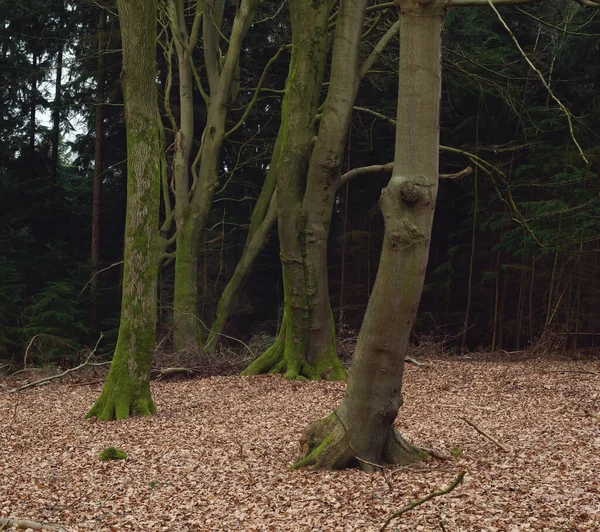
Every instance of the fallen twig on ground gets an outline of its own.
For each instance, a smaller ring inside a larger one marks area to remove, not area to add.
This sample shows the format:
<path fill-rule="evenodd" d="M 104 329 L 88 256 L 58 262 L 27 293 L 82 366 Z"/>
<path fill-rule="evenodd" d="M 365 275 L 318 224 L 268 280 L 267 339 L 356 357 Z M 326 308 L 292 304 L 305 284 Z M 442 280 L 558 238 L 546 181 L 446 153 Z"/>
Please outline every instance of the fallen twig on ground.
<path fill-rule="evenodd" d="M 436 450 L 420 446 L 421 449 L 429 454 L 434 457 L 441 460 L 452 460 L 452 456 Z"/>
<path fill-rule="evenodd" d="M 417 366 L 421 367 L 427 365 L 424 363 L 420 362 L 417 360 L 409 356 L 406 356 L 405 358 L 405 362 L 411 363 Z"/>
<path fill-rule="evenodd" d="M 404 514 L 418 506 L 436 497 L 448 494 L 456 488 L 462 481 L 467 471 L 461 471 L 453 482 L 445 488 L 439 491 L 433 492 L 426 496 L 411 503 L 397 511 L 393 512 L 387 519 L 381 527 L 380 532 L 384 531 L 392 520 Z"/>
<path fill-rule="evenodd" d="M 101 333 L 96 345 L 87 358 L 85 362 L 74 368 L 70 368 L 59 374 L 50 376 L 24 385 L 18 388 L 11 390 L 11 393 L 15 393 L 25 389 L 46 384 L 53 380 L 57 379 L 88 366 L 100 366 L 109 365 L 111 361 L 98 363 L 94 362 L 90 362 L 91 357 L 95 354 L 97 348 L 104 335 Z"/>
<path fill-rule="evenodd" d="M 593 375 L 597 376 L 600 375 L 600 373 L 595 372 L 591 371 L 579 370 L 548 370 L 544 372 L 547 373 L 564 373 L 585 374 Z"/>
<path fill-rule="evenodd" d="M 28 520 L 23 519 L 19 519 L 5 518 L 0 517 L 0 524 L 2 527 L 0 530 L 4 530 L 5 526 L 15 527 L 25 529 L 42 530 L 42 529 L 59 532 L 64 531 L 61 528 L 46 524 Z"/>
<path fill-rule="evenodd" d="M 466 418 L 461 416 L 461 419 L 467 423 L 467 424 L 473 428 L 480 434 L 489 440 L 502 450 L 508 453 L 512 450 L 501 443 L 496 439 L 490 435 L 485 432 L 474 424 L 473 422 Z"/>

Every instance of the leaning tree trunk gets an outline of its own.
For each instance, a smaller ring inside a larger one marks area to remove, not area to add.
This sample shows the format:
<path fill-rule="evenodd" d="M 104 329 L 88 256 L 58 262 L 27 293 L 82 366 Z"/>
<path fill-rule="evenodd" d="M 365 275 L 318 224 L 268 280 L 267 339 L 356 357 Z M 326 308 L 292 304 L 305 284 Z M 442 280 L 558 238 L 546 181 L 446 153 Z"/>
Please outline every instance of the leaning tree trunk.
<path fill-rule="evenodd" d="M 159 233 L 160 176 L 158 123 L 156 119 L 158 112 L 156 93 L 156 0 L 117 0 L 120 19 L 123 48 L 122 86 L 124 90 L 128 161 L 127 209 L 125 233 L 125 246 L 122 305 L 118 341 L 108 376 L 100 396 L 86 417 L 96 417 L 101 420 L 123 419 L 131 414 L 150 415 L 156 411 L 150 393 L 149 380 L 155 340 Z"/>
<path fill-rule="evenodd" d="M 294 181 L 289 170 L 281 174 L 278 181 L 279 227 L 284 290 L 284 317 L 280 334 L 274 345 L 249 366 L 243 374 L 247 375 L 269 372 L 280 372 L 291 379 L 343 379 L 346 375 L 337 356 L 334 325 L 329 299 L 327 260 L 327 245 L 332 212 L 340 177 L 346 139 L 359 81 L 358 57 L 361 32 L 367 0 L 349 0 L 341 4 L 336 28 L 330 85 L 328 95 L 316 140 L 306 169 L 306 187 L 301 189 L 301 179 Z M 290 4 L 293 31 L 299 36 L 323 25 L 322 20 L 304 14 L 294 2 Z M 324 60 L 325 52 L 322 46 L 317 50 L 307 50 L 299 37 L 293 55 L 300 61 L 306 52 L 309 63 L 319 57 Z M 284 107 L 287 111 L 307 98 L 305 94 L 299 95 L 289 90 L 285 92 L 288 100 Z M 312 73 L 308 70 L 307 79 L 297 78 L 288 84 L 288 90 L 300 82 L 306 87 L 311 85 Z M 304 162 L 294 167 L 299 173 Z M 305 129 L 308 134 L 312 128 L 310 122 Z M 290 77 L 300 75 L 290 69 Z M 288 158 L 285 153 L 281 157 L 284 161 Z"/>
<path fill-rule="evenodd" d="M 379 270 L 360 333 L 345 396 L 339 408 L 327 418 L 315 422 L 306 429 L 303 438 L 302 456 L 294 467 L 310 466 L 326 468 L 341 468 L 358 464 L 364 469 L 371 469 L 373 463 L 407 463 L 423 458 L 426 454 L 405 441 L 393 424 L 403 400 L 401 391 L 405 353 L 419 304 L 427 265 L 438 179 L 439 109 L 441 82 L 441 36 L 443 25 L 444 1 L 434 0 L 426 4 L 415 0 L 396 0 L 400 15 L 400 50 L 397 134 L 394 169 L 389 185 L 381 192 L 380 205 L 385 221 L 385 232 Z"/>

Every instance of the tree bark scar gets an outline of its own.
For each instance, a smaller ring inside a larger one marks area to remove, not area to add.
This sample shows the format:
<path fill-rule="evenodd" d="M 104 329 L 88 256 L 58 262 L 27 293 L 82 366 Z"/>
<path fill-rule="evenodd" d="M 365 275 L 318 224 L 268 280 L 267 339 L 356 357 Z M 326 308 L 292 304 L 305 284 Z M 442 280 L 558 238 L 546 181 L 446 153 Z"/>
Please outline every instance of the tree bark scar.
<path fill-rule="evenodd" d="M 418 187 L 411 183 L 406 183 L 401 189 L 401 196 L 404 201 L 410 204 L 414 204 L 420 199 L 421 193 Z"/>

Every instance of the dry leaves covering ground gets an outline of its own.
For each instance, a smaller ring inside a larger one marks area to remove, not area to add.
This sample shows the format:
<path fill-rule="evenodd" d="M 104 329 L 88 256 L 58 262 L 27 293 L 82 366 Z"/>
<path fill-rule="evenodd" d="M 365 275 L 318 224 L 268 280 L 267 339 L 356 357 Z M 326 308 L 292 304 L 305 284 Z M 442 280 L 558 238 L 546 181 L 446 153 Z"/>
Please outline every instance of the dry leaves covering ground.
<path fill-rule="evenodd" d="M 448 453 L 453 446 L 463 451 L 465 457 L 452 461 L 432 460 L 425 464 L 387 470 L 388 484 L 380 474 L 365 474 L 358 471 L 288 471 L 288 467 L 296 455 L 300 432 L 309 421 L 327 414 L 341 401 L 344 383 L 294 383 L 275 376 L 250 378 L 226 377 L 152 384 L 159 413 L 156 417 L 109 423 L 86 421 L 82 417 L 100 392 L 100 385 L 55 384 L 15 394 L 8 393 L 14 382 L 0 382 L 0 517 L 20 517 L 57 525 L 68 531 L 198 531 L 211 530 L 328 531 L 377 530 L 389 513 L 414 499 L 447 485 L 463 467 L 468 471 L 464 484 L 447 496 L 435 499 L 394 521 L 387 530 L 426 531 L 600 531 L 600 425 L 593 414 L 600 410 L 600 369 L 597 361 L 502 361 L 431 358 L 423 368 L 407 366 L 405 385 L 405 404 L 397 423 L 411 441 Z M 99 462 L 98 452 L 110 445 L 126 450 L 128 461 Z M 460 419 L 464 416 L 512 450 L 506 454 Z"/>

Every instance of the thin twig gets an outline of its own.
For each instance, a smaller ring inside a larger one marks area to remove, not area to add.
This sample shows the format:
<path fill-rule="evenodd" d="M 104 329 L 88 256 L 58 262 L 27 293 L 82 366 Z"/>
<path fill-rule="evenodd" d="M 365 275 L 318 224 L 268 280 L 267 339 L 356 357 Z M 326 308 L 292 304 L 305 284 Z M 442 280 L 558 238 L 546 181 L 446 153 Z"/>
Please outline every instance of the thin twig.
<path fill-rule="evenodd" d="M 539 78 L 550 96 L 557 104 L 567 118 L 571 138 L 578 150 L 580 155 L 585 163 L 590 164 L 575 136 L 573 126 L 571 113 L 554 93 L 541 72 L 531 61 L 521 46 L 514 34 L 508 26 L 491 0 L 486 0 L 507 32 L 515 44 L 520 53 L 530 67 L 536 74 Z"/>
<path fill-rule="evenodd" d="M 600 375 L 599 373 L 591 371 L 581 370 L 548 370 L 544 372 L 547 373 L 564 373 L 585 374 L 593 375 L 597 376 Z"/>
<path fill-rule="evenodd" d="M 466 473 L 466 471 L 461 471 L 453 482 L 444 489 L 431 493 L 428 495 L 411 503 L 399 510 L 392 513 L 384 523 L 380 529 L 380 532 L 385 530 L 391 521 L 392 520 L 404 514 L 418 506 L 436 497 L 448 494 L 456 488 L 460 484 L 461 484 Z"/>
<path fill-rule="evenodd" d="M 482 430 L 478 427 L 471 421 L 465 417 L 459 417 L 480 434 L 489 440 L 502 450 L 508 453 L 512 450 L 501 443 L 496 439 Z"/>
<path fill-rule="evenodd" d="M 25 370 L 27 366 L 27 360 L 30 349 L 35 339 L 39 337 L 48 337 L 53 339 L 60 343 L 72 348 L 73 350 L 77 349 L 76 347 L 63 340 L 52 335 L 43 333 L 40 333 L 33 336 L 27 346 L 24 355 L 24 365 L 23 369 Z"/>
<path fill-rule="evenodd" d="M 11 393 L 15 393 L 23 390 L 28 388 L 42 385 L 46 384 L 53 380 L 60 378 L 70 373 L 74 372 L 87 366 L 98 366 L 109 365 L 111 361 L 98 363 L 90 362 L 91 357 L 94 355 L 100 342 L 103 337 L 102 332 L 94 348 L 91 352 L 87 358 L 85 362 L 74 368 L 70 368 L 59 374 L 43 378 L 37 381 L 32 382 L 15 389 L 11 390 Z"/>
<path fill-rule="evenodd" d="M 124 264 L 124 261 L 118 261 L 96 272 L 95 273 L 84 285 L 77 297 L 76 303 L 87 287 L 99 274 L 104 272 L 114 267 L 119 265 Z"/>

